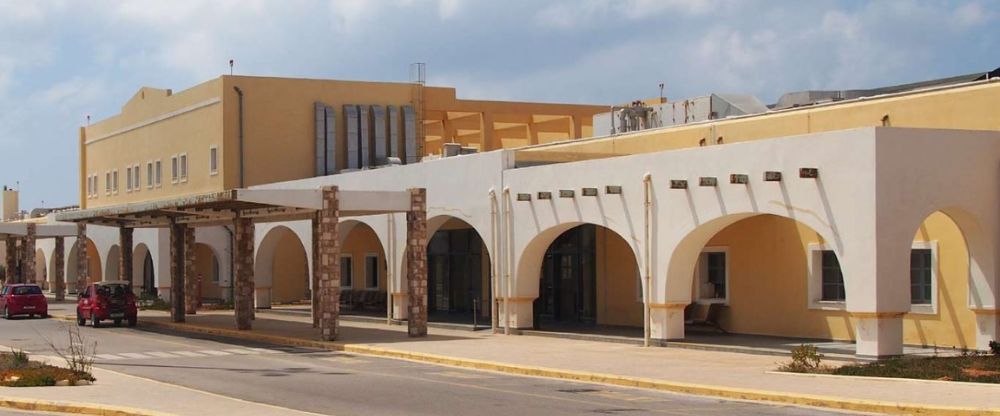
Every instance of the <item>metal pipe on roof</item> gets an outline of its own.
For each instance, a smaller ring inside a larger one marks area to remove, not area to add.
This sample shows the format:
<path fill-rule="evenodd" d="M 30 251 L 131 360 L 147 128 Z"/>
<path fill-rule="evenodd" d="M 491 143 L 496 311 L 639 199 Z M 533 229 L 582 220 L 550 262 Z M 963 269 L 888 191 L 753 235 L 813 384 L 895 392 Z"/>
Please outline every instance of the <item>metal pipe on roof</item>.
<path fill-rule="evenodd" d="M 244 92 L 237 86 L 233 87 L 238 96 L 238 107 L 239 131 L 238 135 L 239 151 L 239 158 L 240 162 L 239 167 L 239 187 L 241 188 L 245 187 L 245 163 L 244 140 Z"/>

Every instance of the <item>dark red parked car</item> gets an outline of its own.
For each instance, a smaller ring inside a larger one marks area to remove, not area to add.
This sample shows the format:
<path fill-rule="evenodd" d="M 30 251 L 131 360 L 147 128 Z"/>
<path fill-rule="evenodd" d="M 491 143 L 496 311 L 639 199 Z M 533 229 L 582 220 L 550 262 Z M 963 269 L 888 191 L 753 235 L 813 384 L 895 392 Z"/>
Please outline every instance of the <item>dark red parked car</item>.
<path fill-rule="evenodd" d="M 101 320 L 112 320 L 116 326 L 120 326 L 123 320 L 130 326 L 135 326 L 137 322 L 137 312 L 136 299 L 131 289 L 131 285 L 126 281 L 110 281 L 90 284 L 85 289 L 78 297 L 77 314 L 77 324 L 83 326 L 89 320 L 93 327 L 99 327 Z"/>
<path fill-rule="evenodd" d="M 39 286 L 35 284 L 12 284 L 3 287 L 2 291 L 0 291 L 0 309 L 4 318 L 9 319 L 16 315 L 23 315 L 45 317 L 47 316 L 47 300 Z"/>

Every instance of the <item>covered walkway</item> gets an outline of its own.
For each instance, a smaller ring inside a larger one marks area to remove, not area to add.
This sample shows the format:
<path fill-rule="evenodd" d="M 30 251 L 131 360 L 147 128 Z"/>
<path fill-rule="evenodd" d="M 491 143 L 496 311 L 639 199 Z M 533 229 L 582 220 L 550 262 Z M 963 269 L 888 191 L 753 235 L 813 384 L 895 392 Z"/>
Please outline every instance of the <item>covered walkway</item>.
<path fill-rule="evenodd" d="M 77 235 L 77 227 L 70 224 L 41 224 L 30 222 L 0 223 L 0 237 L 5 243 L 5 283 L 37 283 L 38 268 L 46 268 L 43 255 L 41 264 L 37 264 L 36 243 L 38 239 L 55 238 L 54 263 L 55 297 L 60 300 L 64 299 L 66 291 L 65 272 L 65 238 Z M 86 269 L 85 261 L 82 267 Z"/>
<path fill-rule="evenodd" d="M 340 191 L 335 185 L 315 189 L 276 189 L 258 190 L 240 189 L 151 202 L 59 213 L 56 220 L 76 223 L 77 241 L 86 241 L 86 224 L 118 227 L 120 240 L 119 277 L 132 282 L 133 230 L 137 228 L 168 228 L 170 236 L 170 290 L 171 318 L 172 322 L 185 322 L 185 315 L 196 315 L 198 282 L 195 267 L 195 228 L 227 224 L 234 225 L 234 281 L 236 329 L 249 330 L 254 316 L 254 223 L 311 220 L 314 239 L 312 288 L 313 326 L 319 328 L 323 341 L 338 338 L 340 298 L 340 240 L 338 236 L 338 225 L 340 217 L 406 212 L 407 216 L 407 260 L 409 307 L 408 334 L 417 338 L 426 335 L 427 312 L 426 245 L 427 238 L 426 191 L 420 187 L 403 191 Z M 77 260 L 86 263 L 88 254 L 82 250 Z M 84 282 L 88 277 L 84 267 L 77 278 Z"/>

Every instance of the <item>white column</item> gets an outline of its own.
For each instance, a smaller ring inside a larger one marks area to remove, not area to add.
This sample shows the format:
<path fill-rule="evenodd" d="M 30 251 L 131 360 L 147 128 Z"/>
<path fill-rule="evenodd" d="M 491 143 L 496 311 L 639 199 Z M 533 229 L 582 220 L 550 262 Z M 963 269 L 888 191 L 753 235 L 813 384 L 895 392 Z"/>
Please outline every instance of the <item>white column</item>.
<path fill-rule="evenodd" d="M 676 340 L 683 339 L 685 335 L 684 320 L 684 309 L 687 303 L 671 303 L 667 304 L 657 304 L 651 305 L 650 312 L 651 338 L 658 340 Z"/>
<path fill-rule="evenodd" d="M 533 328 L 533 299 L 523 298 L 511 298 L 509 303 L 501 297 L 499 308 L 499 323 L 500 327 L 505 327 L 504 321 L 506 316 L 505 309 L 509 304 L 510 308 L 510 328 L 515 329 L 529 329 Z"/>
<path fill-rule="evenodd" d="M 989 344 L 992 340 L 1000 342 L 1000 314 L 1000 310 L 994 309 L 974 309 L 976 316 L 976 349 L 987 351 L 989 350 Z"/>
<path fill-rule="evenodd" d="M 852 313 L 856 321 L 856 356 L 870 358 L 885 358 L 903 355 L 902 313 L 888 312 L 890 313 Z"/>

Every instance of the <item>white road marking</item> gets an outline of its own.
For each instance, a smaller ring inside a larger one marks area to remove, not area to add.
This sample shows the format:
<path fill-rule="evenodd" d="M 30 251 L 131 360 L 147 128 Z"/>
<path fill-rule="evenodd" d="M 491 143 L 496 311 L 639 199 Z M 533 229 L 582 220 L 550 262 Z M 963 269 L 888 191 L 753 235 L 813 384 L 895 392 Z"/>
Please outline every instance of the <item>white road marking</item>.
<path fill-rule="evenodd" d="M 117 360 L 124 359 L 124 357 L 112 354 L 98 354 L 94 356 L 96 357 L 103 360 Z"/>
<path fill-rule="evenodd" d="M 255 354 L 255 352 L 250 350 L 244 349 L 227 349 L 222 351 L 229 352 L 235 354 L 242 355 L 246 355 Z"/>
<path fill-rule="evenodd" d="M 120 355 L 127 358 L 140 359 L 152 358 L 152 357 L 139 353 L 121 353 L 118 355 Z"/>
<path fill-rule="evenodd" d="M 201 353 L 190 351 L 173 351 L 170 353 L 175 354 L 180 356 L 189 357 L 205 357 L 206 355 Z"/>
<path fill-rule="evenodd" d="M 223 356 L 232 355 L 231 353 L 223 351 L 213 350 L 202 350 L 204 351 L 199 351 L 197 352 L 201 353 L 214 356 Z"/>
<path fill-rule="evenodd" d="M 159 358 L 177 358 L 178 356 L 174 354 L 166 352 L 147 352 L 146 354 Z"/>

